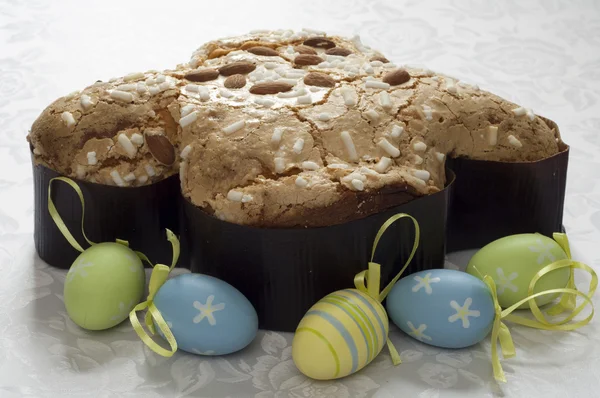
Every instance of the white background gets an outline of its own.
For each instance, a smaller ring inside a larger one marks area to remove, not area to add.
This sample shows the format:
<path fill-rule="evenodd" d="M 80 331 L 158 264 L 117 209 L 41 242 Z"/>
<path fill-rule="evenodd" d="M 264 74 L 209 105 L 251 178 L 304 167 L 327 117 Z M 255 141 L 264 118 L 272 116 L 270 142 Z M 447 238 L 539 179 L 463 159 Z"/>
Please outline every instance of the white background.
<path fill-rule="evenodd" d="M 521 104 L 557 122 L 571 150 L 565 220 L 575 258 L 600 270 L 600 13 L 600 0 L 421 1 L 376 0 L 282 1 L 98 1 L 0 0 L 0 397 L 24 396 L 127 397 L 192 396 L 197 397 L 461 397 L 504 396 L 527 397 L 596 397 L 600 388 L 599 321 L 572 333 L 548 332 L 512 327 L 518 357 L 503 361 L 509 383 L 498 386 L 492 378 L 488 341 L 467 350 L 451 351 L 425 346 L 395 331 L 391 335 L 405 362 L 394 368 L 385 352 L 360 374 L 336 382 L 316 383 L 298 374 L 290 358 L 291 334 L 262 333 L 245 352 L 222 358 L 208 358 L 179 353 L 171 359 L 160 358 L 143 347 L 127 324 L 105 333 L 89 333 L 77 328 L 67 319 L 61 298 L 65 272 L 49 268 L 37 258 L 33 246 L 32 185 L 31 166 L 25 136 L 33 120 L 53 99 L 95 82 L 141 70 L 169 68 L 188 60 L 193 50 L 208 40 L 265 28 L 312 28 L 345 35 L 360 34 L 364 43 L 383 51 L 395 63 L 421 64 L 480 86 Z"/>

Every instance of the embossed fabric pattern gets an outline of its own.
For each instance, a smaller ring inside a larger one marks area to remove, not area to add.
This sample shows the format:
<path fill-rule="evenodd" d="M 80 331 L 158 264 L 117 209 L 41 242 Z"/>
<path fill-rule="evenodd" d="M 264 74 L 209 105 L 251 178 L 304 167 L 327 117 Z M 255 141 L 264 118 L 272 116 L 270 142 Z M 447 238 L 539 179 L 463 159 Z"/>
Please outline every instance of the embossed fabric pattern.
<path fill-rule="evenodd" d="M 204 42 L 257 29 L 311 28 L 345 36 L 360 34 L 362 42 L 379 50 L 398 65 L 419 64 L 504 97 L 556 122 L 566 143 L 571 146 L 564 221 L 574 258 L 600 271 L 600 51 L 600 3 L 596 0 L 478 0 L 422 1 L 362 0 L 227 2 L 184 1 L 174 6 L 161 1 L 89 1 L 83 4 L 74 0 L 0 0 L 0 245 L 0 397 L 253 397 L 257 398 L 312 397 L 529 397 L 592 397 L 600 390 L 600 322 L 597 317 L 587 326 L 575 332 L 548 332 L 510 325 L 518 356 L 502 362 L 509 383 L 499 384 L 493 379 L 489 339 L 468 349 L 450 350 L 428 346 L 391 327 L 390 336 L 404 362 L 395 368 L 386 349 L 364 370 L 341 380 L 322 382 L 310 380 L 298 372 L 291 358 L 292 335 L 261 330 L 255 341 L 243 351 L 223 357 L 200 356 L 179 352 L 168 360 L 153 353 L 140 341 L 128 322 L 104 332 L 88 332 L 75 325 L 67 316 L 62 296 L 67 271 L 49 267 L 36 256 L 33 240 L 33 206 L 31 160 L 25 137 L 33 121 L 51 101 L 89 84 L 153 67 L 163 70 L 187 59 Z M 445 267 L 464 269 L 472 252 L 450 253 Z M 577 273 L 577 285 L 583 288 L 588 280 Z"/>

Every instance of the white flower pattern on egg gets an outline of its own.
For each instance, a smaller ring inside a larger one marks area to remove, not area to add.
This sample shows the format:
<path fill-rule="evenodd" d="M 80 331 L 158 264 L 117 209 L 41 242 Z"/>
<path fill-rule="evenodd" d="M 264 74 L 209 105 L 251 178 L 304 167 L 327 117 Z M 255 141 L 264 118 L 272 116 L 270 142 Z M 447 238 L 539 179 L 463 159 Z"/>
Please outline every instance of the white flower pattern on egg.
<path fill-rule="evenodd" d="M 80 259 L 80 260 L 71 267 L 68 278 L 67 279 L 67 283 L 71 282 L 78 275 L 82 277 L 82 278 L 86 278 L 88 275 L 87 271 L 86 273 L 86 268 L 92 267 L 94 264 L 88 261 L 84 261 Z"/>
<path fill-rule="evenodd" d="M 127 253 L 125 256 L 129 261 L 129 268 L 130 272 L 135 273 L 137 273 L 139 269 L 139 267 L 137 261 L 135 261 L 139 258 L 137 256 L 131 253 Z"/>
<path fill-rule="evenodd" d="M 517 278 L 518 278 L 518 273 L 514 272 L 507 276 L 504 274 L 504 270 L 501 268 L 497 268 L 496 273 L 497 271 L 497 277 L 495 281 L 497 285 L 498 295 L 502 295 L 506 289 L 510 290 L 515 293 L 518 291 L 518 287 L 511 282 Z"/>
<path fill-rule="evenodd" d="M 225 309 L 225 303 L 220 303 L 213 306 L 212 304 L 214 300 L 214 295 L 210 295 L 207 299 L 206 304 L 202 304 L 202 303 L 198 301 L 194 301 L 193 306 L 201 312 L 197 316 L 193 318 L 193 323 L 197 324 L 206 318 L 211 326 L 216 325 L 216 320 L 213 314 L 218 311 Z"/>
<path fill-rule="evenodd" d="M 438 277 L 431 278 L 431 273 L 427 273 L 424 277 L 416 276 L 413 278 L 418 282 L 414 287 L 413 285 L 412 291 L 417 293 L 420 289 L 424 288 L 426 294 L 431 295 L 432 293 L 432 288 L 430 284 L 432 283 L 436 283 L 440 282 L 440 278 Z"/>
<path fill-rule="evenodd" d="M 480 311 L 476 310 L 470 310 L 470 306 L 472 305 L 472 298 L 468 297 L 465 301 L 464 305 L 460 306 L 457 302 L 453 300 L 450 302 L 450 306 L 457 311 L 456 314 L 450 316 L 447 320 L 451 323 L 453 323 L 460 319 L 462 323 L 463 328 L 469 328 L 470 324 L 469 317 L 480 317 Z"/>
<path fill-rule="evenodd" d="M 127 307 L 124 302 L 119 302 L 118 308 L 119 306 L 118 313 L 110 318 L 112 319 L 110 320 L 122 320 L 129 313 L 129 309 L 132 307 L 133 303 L 132 301 L 128 301 Z"/>
<path fill-rule="evenodd" d="M 414 328 L 416 327 L 411 323 L 413 322 L 408 321 L 407 324 L 411 331 L 409 334 L 418 340 L 421 341 L 426 340 L 431 342 L 432 338 L 424 333 L 427 328 L 427 324 L 420 324 L 418 328 Z"/>
<path fill-rule="evenodd" d="M 200 355 L 214 355 L 215 353 L 215 351 L 213 350 L 202 351 L 198 349 L 195 348 L 191 350 L 194 353 Z"/>
<path fill-rule="evenodd" d="M 542 243 L 541 239 L 536 239 L 537 245 L 527 247 L 529 250 L 535 253 L 539 253 L 537 260 L 537 264 L 542 264 L 545 258 L 548 258 L 549 262 L 555 262 L 555 257 L 551 251 L 555 245 L 552 243 L 545 243 L 547 244 Z"/>

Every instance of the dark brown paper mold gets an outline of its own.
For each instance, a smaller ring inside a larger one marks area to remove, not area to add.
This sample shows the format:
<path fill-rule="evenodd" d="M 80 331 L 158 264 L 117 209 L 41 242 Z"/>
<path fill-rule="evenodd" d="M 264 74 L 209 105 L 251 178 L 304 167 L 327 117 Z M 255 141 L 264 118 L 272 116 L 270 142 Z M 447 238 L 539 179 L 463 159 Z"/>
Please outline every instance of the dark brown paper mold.
<path fill-rule="evenodd" d="M 133 188 L 122 188 L 75 180 L 83 192 L 85 201 L 85 233 L 92 242 L 114 241 L 118 239 L 128 240 L 131 248 L 145 254 L 154 263 L 170 264 L 172 256 L 171 245 L 165 240 L 165 227 L 179 234 L 179 210 L 180 196 L 179 179 L 176 175 L 155 184 Z M 53 266 L 68 269 L 79 254 L 67 241 L 56 226 L 48 211 L 48 187 L 51 179 L 62 175 L 44 166 L 33 164 L 35 212 L 34 240 L 38 254 L 44 261 Z M 65 183 L 53 182 L 52 193 L 54 204 L 69 230 L 83 247 L 87 247 L 81 233 L 81 205 L 75 191 Z M 188 263 L 183 252 L 178 264 L 187 265 Z"/>
<path fill-rule="evenodd" d="M 260 328 L 281 331 L 294 331 L 303 315 L 313 304 L 324 296 L 336 290 L 352 287 L 355 274 L 367 268 L 371 250 L 376 233 L 384 222 L 393 215 L 402 212 L 410 214 L 418 220 L 421 230 L 421 240 L 414 259 L 405 273 L 410 273 L 425 269 L 443 267 L 445 254 L 446 216 L 450 186 L 441 192 L 420 198 L 366 218 L 328 227 L 287 229 L 279 228 L 256 228 L 224 222 L 206 213 L 186 200 L 183 205 L 187 224 L 182 236 L 183 251 L 189 251 L 192 271 L 215 276 L 235 286 L 250 300 L 258 312 Z M 399 222 L 390 227 L 379 244 L 375 259 L 382 265 L 382 284 L 386 283 L 400 270 L 410 253 L 414 239 L 413 224 L 408 222 Z M 449 185 L 453 179 L 453 172 L 448 172 Z"/>
<path fill-rule="evenodd" d="M 479 247 L 506 235 L 529 232 L 539 232 L 549 236 L 554 232 L 561 231 L 568 159 L 568 146 L 562 143 L 558 129 L 552 121 L 544 119 L 549 126 L 555 129 L 561 152 L 553 157 L 536 162 L 509 163 L 449 158 L 446 166 L 457 175 L 448 171 L 449 186 L 441 192 L 420 198 L 378 214 L 343 224 L 321 228 L 291 229 L 254 228 L 232 224 L 216 219 L 181 198 L 179 178 L 175 176 L 150 186 L 135 188 L 119 188 L 78 181 L 86 199 L 86 232 L 92 241 L 113 241 L 117 238 L 128 240 L 133 248 L 146 253 L 153 262 L 169 263 L 172 250 L 164 238 L 164 229 L 169 228 L 182 237 L 182 255 L 178 263 L 194 271 L 216 276 L 232 284 L 248 297 L 258 311 L 261 328 L 292 332 L 307 309 L 325 295 L 333 291 L 352 286 L 354 275 L 366 268 L 375 234 L 381 225 L 393 214 L 404 212 L 416 217 L 421 226 L 421 241 L 414 260 L 404 275 L 424 269 L 443 267 L 445 252 Z M 54 267 L 68 268 L 78 254 L 67 242 L 52 221 L 47 208 L 48 183 L 58 173 L 37 164 L 34 168 L 35 206 L 35 244 L 40 257 Z M 410 223 L 399 222 L 393 225 L 384 236 L 375 259 L 382 264 L 382 285 L 398 271 L 409 254 L 414 236 Z M 65 184 L 58 183 L 53 186 L 53 200 L 69 229 L 79 241 L 83 243 L 80 230 L 81 210 L 75 192 Z"/>
<path fill-rule="evenodd" d="M 562 222 L 567 173 L 569 147 L 562 142 L 558 128 L 555 123 L 547 119 L 542 118 L 550 127 L 555 129 L 560 152 L 552 157 L 534 162 L 509 163 L 474 160 L 462 158 L 448 159 L 447 166 L 455 172 L 456 176 L 449 212 L 447 244 L 448 251 L 479 248 L 499 238 L 513 234 L 538 232 L 551 237 L 553 232 L 563 231 Z"/>

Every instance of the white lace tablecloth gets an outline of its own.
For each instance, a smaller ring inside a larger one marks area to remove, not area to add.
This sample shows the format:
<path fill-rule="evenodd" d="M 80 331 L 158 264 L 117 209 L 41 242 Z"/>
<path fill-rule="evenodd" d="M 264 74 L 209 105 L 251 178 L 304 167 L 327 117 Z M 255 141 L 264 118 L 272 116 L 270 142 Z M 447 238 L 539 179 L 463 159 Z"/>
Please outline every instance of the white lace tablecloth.
<path fill-rule="evenodd" d="M 600 270 L 600 2 L 596 0 L 476 1 L 375 0 L 201 1 L 180 2 L 104 0 L 98 1 L 0 0 L 0 397 L 172 397 L 429 397 L 591 397 L 600 395 L 600 319 L 596 318 L 589 326 L 571 333 L 547 332 L 512 326 L 518 357 L 503 361 L 509 383 L 498 385 L 491 374 L 489 341 L 457 352 L 423 345 L 393 329 L 391 337 L 405 362 L 394 368 L 385 351 L 368 367 L 354 376 L 331 382 L 313 382 L 298 373 L 291 359 L 291 335 L 262 331 L 252 345 L 240 353 L 218 359 L 178 353 L 171 359 L 159 357 L 143 346 L 127 322 L 111 331 L 91 333 L 76 327 L 66 315 L 62 299 L 65 272 L 47 267 L 36 255 L 33 243 L 33 212 L 31 166 L 25 135 L 35 117 L 54 99 L 96 81 L 151 68 L 164 69 L 186 61 L 197 46 L 211 39 L 261 28 L 311 28 L 349 35 L 359 33 L 366 44 L 379 48 L 395 62 L 423 64 L 514 100 L 557 122 L 571 150 L 565 220 L 575 258 Z M 450 256 L 453 263 L 464 266 L 467 255 Z"/>

